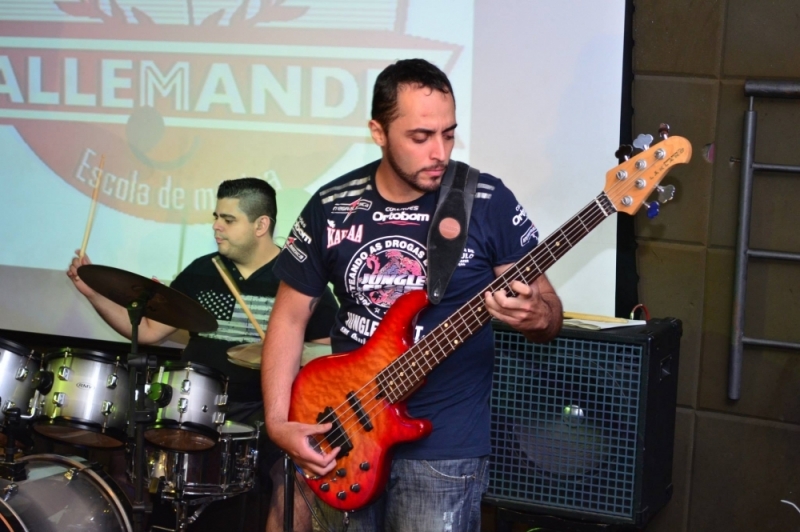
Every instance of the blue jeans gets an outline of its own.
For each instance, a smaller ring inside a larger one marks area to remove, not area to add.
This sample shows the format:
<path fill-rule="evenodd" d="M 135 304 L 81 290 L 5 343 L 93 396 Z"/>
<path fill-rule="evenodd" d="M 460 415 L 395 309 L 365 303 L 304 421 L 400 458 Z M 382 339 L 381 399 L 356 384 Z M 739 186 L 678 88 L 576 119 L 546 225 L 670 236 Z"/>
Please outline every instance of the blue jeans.
<path fill-rule="evenodd" d="M 387 490 L 374 504 L 349 514 L 348 532 L 480 532 L 480 502 L 488 484 L 488 457 L 451 460 L 393 460 Z M 317 510 L 326 531 L 343 531 L 343 514 L 318 501 Z"/>

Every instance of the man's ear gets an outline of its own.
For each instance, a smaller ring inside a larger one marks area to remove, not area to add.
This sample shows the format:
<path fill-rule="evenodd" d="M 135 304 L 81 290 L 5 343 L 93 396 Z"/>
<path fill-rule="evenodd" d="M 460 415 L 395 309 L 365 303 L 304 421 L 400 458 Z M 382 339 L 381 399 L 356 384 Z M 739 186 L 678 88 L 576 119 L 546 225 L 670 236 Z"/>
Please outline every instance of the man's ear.
<path fill-rule="evenodd" d="M 376 144 L 382 148 L 386 146 L 386 139 L 387 135 L 383 128 L 378 121 L 374 120 L 369 120 L 368 126 L 370 130 L 373 139 Z"/>
<path fill-rule="evenodd" d="M 260 217 L 256 220 L 256 234 L 259 238 L 265 235 L 265 234 L 269 234 L 270 228 L 273 222 L 268 216 L 265 215 Z"/>

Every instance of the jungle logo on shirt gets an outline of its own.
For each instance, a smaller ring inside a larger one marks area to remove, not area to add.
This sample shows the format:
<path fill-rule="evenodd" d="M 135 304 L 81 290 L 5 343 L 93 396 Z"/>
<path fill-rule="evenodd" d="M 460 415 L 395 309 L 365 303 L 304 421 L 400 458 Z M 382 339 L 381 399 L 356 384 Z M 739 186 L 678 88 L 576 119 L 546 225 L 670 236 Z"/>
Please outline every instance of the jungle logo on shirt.
<path fill-rule="evenodd" d="M 419 243 L 411 239 L 400 237 L 388 237 L 374 240 L 364 245 L 353 257 L 348 265 L 345 279 L 348 292 L 376 318 L 381 319 L 390 306 L 402 295 L 413 290 L 424 289 L 426 282 L 426 249 Z"/>

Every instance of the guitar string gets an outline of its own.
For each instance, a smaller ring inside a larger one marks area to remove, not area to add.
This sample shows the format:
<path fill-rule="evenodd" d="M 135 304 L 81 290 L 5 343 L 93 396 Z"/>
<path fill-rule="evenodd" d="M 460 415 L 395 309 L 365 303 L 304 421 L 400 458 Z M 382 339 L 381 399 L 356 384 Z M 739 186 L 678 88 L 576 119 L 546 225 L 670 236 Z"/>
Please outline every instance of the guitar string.
<path fill-rule="evenodd" d="M 455 326 L 451 330 L 455 333 L 460 344 L 463 340 L 458 332 L 458 325 L 466 326 L 467 339 L 474 333 L 463 314 L 466 309 L 477 321 L 477 329 L 490 317 L 484 305 L 478 305 L 477 299 L 482 300 L 484 292 L 492 290 L 495 284 L 502 285 L 496 289 L 505 288 L 511 291 L 510 284 L 515 279 L 524 279 L 528 277 L 518 270 L 522 266 L 530 270 L 529 262 L 537 269 L 531 282 L 545 272 L 536 263 L 546 252 L 550 254 L 554 263 L 558 260 L 602 222 L 613 214 L 619 211 L 614 205 L 621 195 L 614 199 L 610 197 L 619 193 L 621 188 L 627 191 L 631 183 L 648 170 L 645 168 L 631 175 L 629 180 L 620 180 L 587 204 L 579 213 L 553 232 L 542 244 L 548 244 L 552 237 L 560 233 L 570 246 L 557 246 L 562 253 L 557 254 L 547 245 L 535 248 L 493 281 L 490 285 L 459 308 L 445 323 L 451 323 Z M 329 444 L 332 449 L 344 443 L 347 431 L 359 430 L 359 425 L 363 427 L 362 420 L 369 417 L 378 408 L 385 409 L 408 393 L 425 375 L 449 355 L 449 351 L 440 361 L 438 355 L 434 356 L 435 361 L 433 365 L 426 359 L 428 370 L 420 375 L 416 374 L 417 369 L 415 365 L 420 355 L 414 351 L 420 351 L 424 348 L 437 347 L 450 349 L 450 345 L 442 346 L 440 338 L 446 340 L 447 333 L 434 334 L 444 324 L 440 324 L 420 341 L 398 357 L 355 392 L 356 397 L 367 397 L 369 403 L 374 403 L 367 409 L 361 408 L 361 412 L 351 407 L 346 400 L 332 411 L 338 417 L 342 409 L 352 411 L 351 415 L 338 423 L 345 434 L 331 442 L 317 440 L 320 445 Z M 405 370 L 410 369 L 417 380 L 414 384 L 401 392 L 390 401 L 388 395 L 396 392 L 384 392 L 387 397 L 386 402 L 380 398 L 381 389 L 378 380 L 388 370 L 396 371 L 398 364 L 402 370 L 401 375 L 405 375 Z M 569 227 L 569 234 L 564 230 L 574 221 L 580 222 L 583 228 Z M 519 276 L 508 280 L 504 279 L 513 268 Z M 606 213 L 601 204 L 603 198 L 610 212 Z M 581 215 L 590 216 L 585 220 L 590 224 L 588 229 Z M 481 316 L 476 315 L 475 305 L 480 307 L 477 311 Z M 573 243 L 568 236 L 577 237 Z M 413 366 L 407 367 L 402 365 L 410 362 Z M 370 389 L 365 395 L 365 390 L 372 385 Z M 638 170 L 630 160 L 634 170 Z M 429 348 L 425 354 L 430 354 Z M 433 341 L 436 345 L 430 346 Z"/>

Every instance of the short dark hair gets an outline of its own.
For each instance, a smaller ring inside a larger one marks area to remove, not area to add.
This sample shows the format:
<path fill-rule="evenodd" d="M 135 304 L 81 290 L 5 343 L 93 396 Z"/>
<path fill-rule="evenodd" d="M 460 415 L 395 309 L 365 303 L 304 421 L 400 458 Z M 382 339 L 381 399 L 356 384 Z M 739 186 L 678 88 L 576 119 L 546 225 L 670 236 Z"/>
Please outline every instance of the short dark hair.
<path fill-rule="evenodd" d="M 445 73 L 436 66 L 423 59 L 405 59 L 388 66 L 378 75 L 374 86 L 371 115 L 387 132 L 389 124 L 397 118 L 397 109 L 398 91 L 401 85 L 412 85 L 418 87 L 427 88 L 452 95 L 455 104 L 455 99 L 450 82 Z"/>
<path fill-rule="evenodd" d="M 239 207 L 247 216 L 249 221 L 253 222 L 261 216 L 268 216 L 272 222 L 270 226 L 270 236 L 273 236 L 277 212 L 276 192 L 272 186 L 262 179 L 251 177 L 223 181 L 218 188 L 217 199 L 239 199 Z"/>

